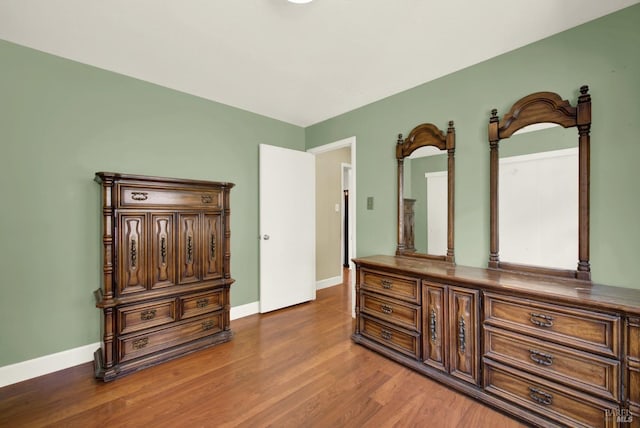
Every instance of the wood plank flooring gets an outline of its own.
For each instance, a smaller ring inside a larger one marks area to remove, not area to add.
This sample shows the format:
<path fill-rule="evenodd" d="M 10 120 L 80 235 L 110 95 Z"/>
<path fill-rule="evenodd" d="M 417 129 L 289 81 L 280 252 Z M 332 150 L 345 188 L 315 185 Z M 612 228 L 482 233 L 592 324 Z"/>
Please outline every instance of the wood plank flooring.
<path fill-rule="evenodd" d="M 316 301 L 263 315 L 255 315 L 232 321 L 232 329 L 235 335 L 231 342 L 186 356 L 105 384 L 94 379 L 92 363 L 85 364 L 0 389 L 0 427 L 123 427 L 424 427 L 475 427 L 507 428 L 523 426 L 510 418 L 351 342 L 352 325 L 349 286 L 340 285 L 318 291 Z"/>

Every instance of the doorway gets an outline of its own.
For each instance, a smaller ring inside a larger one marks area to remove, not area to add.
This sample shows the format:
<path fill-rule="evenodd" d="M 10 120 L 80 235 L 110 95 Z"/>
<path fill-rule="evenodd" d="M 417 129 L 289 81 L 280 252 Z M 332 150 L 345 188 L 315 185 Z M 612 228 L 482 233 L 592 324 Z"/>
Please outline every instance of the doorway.
<path fill-rule="evenodd" d="M 326 216 L 331 217 L 333 226 L 339 237 L 336 244 L 331 243 L 332 252 L 330 266 L 327 270 L 322 269 L 320 265 L 323 261 L 318 258 L 322 256 L 318 250 L 316 254 L 317 271 L 316 285 L 318 289 L 334 285 L 343 282 L 345 273 L 345 260 L 352 273 L 355 265 L 350 261 L 356 254 L 356 178 L 356 137 L 350 137 L 332 143 L 310 149 L 307 151 L 317 156 L 329 156 L 333 153 L 337 155 L 338 151 L 347 149 L 349 156 L 335 163 L 335 172 L 338 177 L 336 185 L 330 189 L 322 188 L 327 184 L 317 179 L 316 193 L 331 193 L 334 201 L 330 203 L 326 201 L 317 203 L 318 211 L 321 215 L 324 208 Z M 322 230 L 322 216 L 317 215 L 317 224 L 316 228 L 317 238 L 321 241 L 327 236 L 323 233 L 318 233 L 319 229 Z M 355 275 L 351 274 L 350 279 L 350 287 L 353 295 L 355 288 Z M 345 189 L 349 197 L 345 199 Z M 333 222 L 334 218 L 338 222 Z"/>

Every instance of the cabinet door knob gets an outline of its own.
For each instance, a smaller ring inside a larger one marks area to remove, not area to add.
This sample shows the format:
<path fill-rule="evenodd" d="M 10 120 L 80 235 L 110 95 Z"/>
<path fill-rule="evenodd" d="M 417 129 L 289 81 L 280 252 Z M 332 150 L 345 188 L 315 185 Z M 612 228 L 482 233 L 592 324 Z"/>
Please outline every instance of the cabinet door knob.
<path fill-rule="evenodd" d="M 266 233 L 263 237 L 264 240 L 269 240 L 270 238 L 271 237 L 267 234 Z"/>

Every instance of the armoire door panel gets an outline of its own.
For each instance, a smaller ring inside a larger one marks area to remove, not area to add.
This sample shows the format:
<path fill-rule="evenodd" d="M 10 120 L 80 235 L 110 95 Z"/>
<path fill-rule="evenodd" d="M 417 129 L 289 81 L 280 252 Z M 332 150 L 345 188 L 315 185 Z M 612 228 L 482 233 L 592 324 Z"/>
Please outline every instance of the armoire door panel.
<path fill-rule="evenodd" d="M 174 218 L 172 214 L 151 214 L 152 227 L 151 252 L 151 262 L 152 266 L 151 275 L 151 288 L 153 289 L 170 286 L 175 284 L 175 267 L 174 244 L 175 240 L 174 227 Z"/>
<path fill-rule="evenodd" d="M 190 283 L 199 281 L 200 275 L 198 262 L 201 249 L 198 243 L 199 239 L 199 214 L 181 213 L 178 216 L 178 259 L 177 263 L 179 276 L 178 283 L 183 284 Z"/>
<path fill-rule="evenodd" d="M 444 371 L 448 371 L 447 352 L 447 341 L 445 323 L 447 319 L 447 287 L 424 282 L 423 284 L 424 296 L 423 301 L 427 304 L 424 316 L 425 320 L 423 330 L 424 356 L 424 363 Z"/>
<path fill-rule="evenodd" d="M 203 237 L 202 241 L 203 267 L 203 280 L 222 278 L 222 266 L 223 256 L 222 243 L 221 214 L 205 213 L 203 216 Z"/>
<path fill-rule="evenodd" d="M 118 287 L 118 293 L 123 294 L 142 291 L 146 290 L 147 260 L 146 216 L 142 213 L 128 213 L 120 215 L 120 238 L 119 257 L 121 261 L 120 265 Z"/>
<path fill-rule="evenodd" d="M 451 340 L 450 353 L 450 374 L 473 384 L 480 385 L 478 349 L 479 340 L 478 335 L 479 307 L 478 309 L 479 294 L 478 290 L 473 290 L 455 287 L 449 287 L 450 336 Z"/>

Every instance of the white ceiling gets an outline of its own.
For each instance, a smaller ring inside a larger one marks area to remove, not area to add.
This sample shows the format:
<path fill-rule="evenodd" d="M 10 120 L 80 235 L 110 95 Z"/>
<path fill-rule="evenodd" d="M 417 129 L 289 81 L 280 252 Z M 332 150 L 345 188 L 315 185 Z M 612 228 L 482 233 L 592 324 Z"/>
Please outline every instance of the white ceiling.
<path fill-rule="evenodd" d="M 640 0 L 496 0 L 483 2 L 471 0 L 317 0 L 303 6 L 281 0 L 0 0 L 0 38 L 26 46 L 301 126 L 308 126 L 463 68 L 636 3 Z"/>

